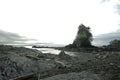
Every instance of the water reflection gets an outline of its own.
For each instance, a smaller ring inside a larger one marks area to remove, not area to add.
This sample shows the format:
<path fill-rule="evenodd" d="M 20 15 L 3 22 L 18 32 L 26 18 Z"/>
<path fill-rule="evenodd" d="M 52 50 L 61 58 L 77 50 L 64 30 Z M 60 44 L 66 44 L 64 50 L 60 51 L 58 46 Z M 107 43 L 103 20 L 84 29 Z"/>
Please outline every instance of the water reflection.
<path fill-rule="evenodd" d="M 43 53 L 44 53 L 57 54 L 58 55 L 59 54 L 61 50 L 59 50 L 51 48 L 33 48 L 30 46 L 25 46 L 26 48 L 35 49 L 36 49 L 42 52 Z M 73 54 L 77 52 L 73 52 L 65 51 L 66 54 L 73 56 L 75 56 L 75 54 Z"/>
<path fill-rule="evenodd" d="M 36 49 L 42 52 L 43 53 L 48 53 L 55 54 L 59 54 L 60 52 L 60 50 L 58 50 L 51 48 L 34 48 L 32 49 Z"/>
<path fill-rule="evenodd" d="M 60 50 L 59 50 L 51 48 L 34 48 L 36 49 L 42 52 L 42 53 L 46 53 L 57 54 L 57 55 L 62 51 Z M 65 53 L 71 56 L 75 56 L 75 53 L 74 55 L 75 52 L 71 52 L 65 51 Z"/>

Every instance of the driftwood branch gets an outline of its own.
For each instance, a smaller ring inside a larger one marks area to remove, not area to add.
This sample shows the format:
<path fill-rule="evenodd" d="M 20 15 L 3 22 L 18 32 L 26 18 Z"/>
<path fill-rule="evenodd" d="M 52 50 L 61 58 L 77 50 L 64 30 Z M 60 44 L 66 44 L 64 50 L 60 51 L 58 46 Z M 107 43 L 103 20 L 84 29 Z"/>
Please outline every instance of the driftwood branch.
<path fill-rule="evenodd" d="M 11 80 L 26 80 L 32 78 L 38 78 L 39 77 L 41 79 L 48 77 L 54 76 L 55 75 L 68 73 L 73 72 L 78 72 L 82 71 L 82 66 L 85 71 L 86 68 L 85 67 L 84 69 L 85 65 L 76 64 L 78 65 L 74 64 L 76 65 L 72 65 L 68 67 L 59 68 L 55 68 L 47 71 L 34 73 L 30 73 L 25 75 L 20 76 L 10 79 Z"/>
<path fill-rule="evenodd" d="M 54 76 L 54 75 L 66 73 L 73 72 L 76 70 L 74 69 L 70 70 L 72 69 L 62 68 L 64 69 L 52 69 L 44 72 L 36 73 L 31 73 L 24 75 L 19 76 L 11 79 L 9 80 L 26 80 L 31 78 L 35 78 L 39 77 L 41 79 L 47 77 Z"/>
<path fill-rule="evenodd" d="M 30 74 L 23 75 L 10 79 L 11 80 L 25 80 L 29 78 L 35 77 L 36 73 L 28 73 Z"/>

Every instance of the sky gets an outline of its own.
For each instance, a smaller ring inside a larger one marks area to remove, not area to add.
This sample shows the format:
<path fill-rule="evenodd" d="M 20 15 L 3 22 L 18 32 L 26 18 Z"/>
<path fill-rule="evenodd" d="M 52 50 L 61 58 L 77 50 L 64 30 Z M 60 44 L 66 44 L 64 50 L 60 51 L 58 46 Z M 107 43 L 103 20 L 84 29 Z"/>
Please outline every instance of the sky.
<path fill-rule="evenodd" d="M 118 38 L 120 30 L 119 21 L 120 23 L 120 15 L 119 11 L 120 7 L 118 3 L 120 1 L 118 0 L 0 0 L 0 43 L 4 44 L 9 43 L 13 44 L 32 43 L 47 43 L 64 44 L 68 44 L 72 43 L 75 38 L 78 28 L 79 24 L 83 24 L 90 27 L 93 34 L 94 38 L 93 44 L 98 45 L 108 42 L 104 42 L 117 38 Z M 109 36 L 112 35 L 114 36 Z M 106 38 L 108 39 L 103 39 Z"/>

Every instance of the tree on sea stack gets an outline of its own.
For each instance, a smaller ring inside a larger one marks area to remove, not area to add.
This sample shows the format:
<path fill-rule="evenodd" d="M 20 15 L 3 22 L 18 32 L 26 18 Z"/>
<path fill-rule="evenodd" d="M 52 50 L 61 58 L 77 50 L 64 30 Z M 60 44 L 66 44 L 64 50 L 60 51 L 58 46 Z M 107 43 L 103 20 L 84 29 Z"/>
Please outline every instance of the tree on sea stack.
<path fill-rule="evenodd" d="M 120 40 L 114 39 L 116 40 L 112 40 L 108 46 L 114 48 L 119 48 L 120 46 Z"/>
<path fill-rule="evenodd" d="M 90 27 L 86 27 L 85 25 L 81 24 L 78 29 L 78 30 L 75 40 L 73 41 L 73 45 L 75 45 L 77 47 L 91 47 L 91 42 L 93 39 L 92 33 L 90 31 Z"/>

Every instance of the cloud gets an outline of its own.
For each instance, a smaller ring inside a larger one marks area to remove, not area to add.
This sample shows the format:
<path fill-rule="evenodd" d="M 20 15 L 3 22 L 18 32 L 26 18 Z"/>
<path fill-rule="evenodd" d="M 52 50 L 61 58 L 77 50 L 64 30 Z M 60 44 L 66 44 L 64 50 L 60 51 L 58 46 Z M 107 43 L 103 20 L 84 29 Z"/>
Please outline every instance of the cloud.
<path fill-rule="evenodd" d="M 108 33 L 106 34 L 102 34 L 98 36 L 95 37 L 93 43 L 93 45 L 97 45 L 100 46 L 104 45 L 108 45 L 110 41 L 117 39 L 120 40 L 120 28 L 115 32 Z M 116 10 L 116 12 L 117 12 L 119 16 L 117 17 L 120 17 L 120 0 L 117 0 L 114 6 Z M 102 0 L 102 2 L 109 2 L 113 0 L 111 0 Z M 118 24 L 120 25 L 119 22 Z"/>
<path fill-rule="evenodd" d="M 113 2 L 116 2 L 115 6 L 114 6 L 116 10 L 116 11 L 120 16 L 120 0 L 117 0 Z M 103 2 L 101 3 L 113 1 L 111 0 L 100 0 Z"/>
<path fill-rule="evenodd" d="M 107 2 L 111 0 L 109 0 L 101 0 L 101 2 Z"/>
<path fill-rule="evenodd" d="M 28 41 L 32 40 L 33 39 L 29 39 L 23 36 L 21 36 L 15 33 L 8 32 L 1 30 L 0 31 L 0 44 L 24 44 Z"/>
<path fill-rule="evenodd" d="M 117 12 L 120 16 L 120 0 L 119 0 L 117 5 L 116 6 Z"/>
<path fill-rule="evenodd" d="M 118 31 L 105 34 L 100 35 L 95 37 L 93 43 L 93 45 L 97 45 L 100 46 L 104 45 L 108 45 L 110 41 L 117 39 L 120 40 L 120 30 L 118 30 Z"/>

